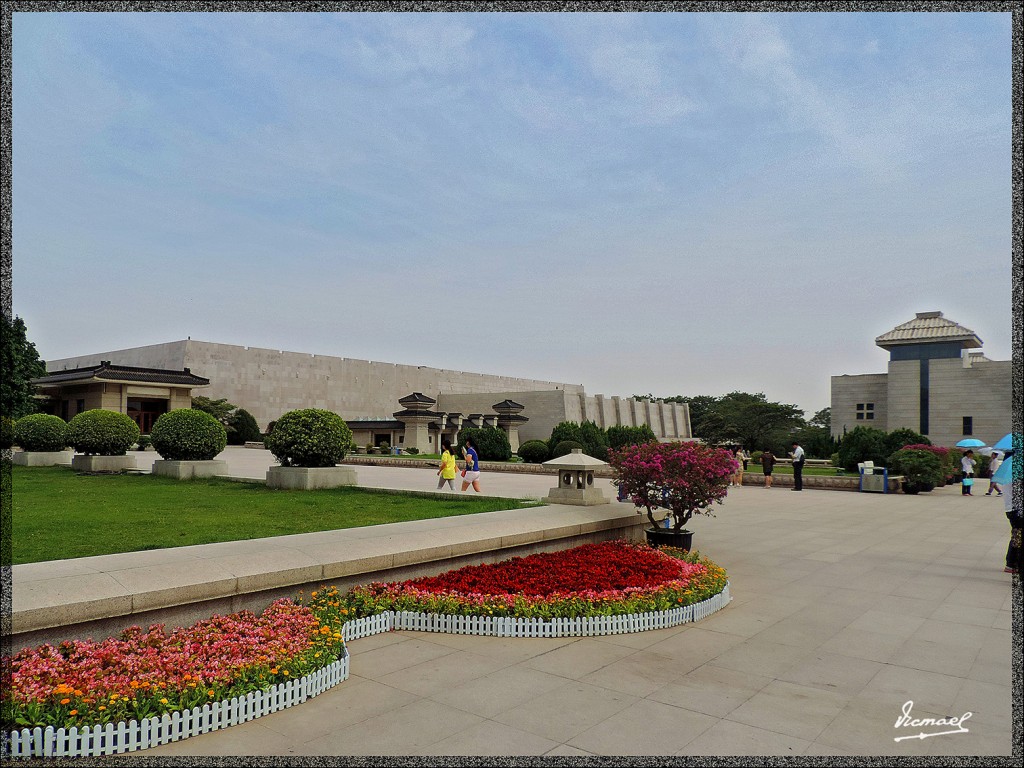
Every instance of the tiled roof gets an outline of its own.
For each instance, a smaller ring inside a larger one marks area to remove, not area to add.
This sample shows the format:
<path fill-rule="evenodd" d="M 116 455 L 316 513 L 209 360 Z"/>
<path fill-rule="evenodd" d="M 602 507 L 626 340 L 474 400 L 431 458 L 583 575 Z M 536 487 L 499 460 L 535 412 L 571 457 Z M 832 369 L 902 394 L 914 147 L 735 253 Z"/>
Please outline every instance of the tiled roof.
<path fill-rule="evenodd" d="M 105 361 L 99 365 L 61 371 L 31 380 L 32 384 L 39 386 L 55 385 L 72 382 L 105 381 L 134 382 L 183 385 L 188 386 L 204 386 L 210 383 L 209 379 L 192 374 L 189 369 L 178 370 L 157 369 L 115 365 Z"/>
<path fill-rule="evenodd" d="M 905 344 L 940 342 L 961 342 L 964 348 L 977 348 L 982 346 L 982 341 L 973 331 L 943 317 L 942 312 L 919 312 L 914 319 L 899 325 L 875 339 L 876 345 L 883 347 Z"/>

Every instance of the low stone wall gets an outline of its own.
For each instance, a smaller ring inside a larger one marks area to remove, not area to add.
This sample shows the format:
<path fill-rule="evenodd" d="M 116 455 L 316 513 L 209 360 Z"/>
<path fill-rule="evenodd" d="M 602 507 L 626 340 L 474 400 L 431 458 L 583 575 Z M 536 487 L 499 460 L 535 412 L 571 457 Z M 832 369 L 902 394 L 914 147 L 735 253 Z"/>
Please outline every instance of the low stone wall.
<path fill-rule="evenodd" d="M 859 476 L 853 475 L 813 475 L 803 474 L 803 488 L 808 489 L 820 489 L 859 492 L 860 480 Z M 794 478 L 792 474 L 780 473 L 772 473 L 772 487 L 792 488 L 794 484 Z M 763 473 L 744 472 L 743 486 L 764 486 L 764 477 Z M 902 477 L 898 476 L 889 476 L 888 481 L 888 493 L 900 493 Z"/>

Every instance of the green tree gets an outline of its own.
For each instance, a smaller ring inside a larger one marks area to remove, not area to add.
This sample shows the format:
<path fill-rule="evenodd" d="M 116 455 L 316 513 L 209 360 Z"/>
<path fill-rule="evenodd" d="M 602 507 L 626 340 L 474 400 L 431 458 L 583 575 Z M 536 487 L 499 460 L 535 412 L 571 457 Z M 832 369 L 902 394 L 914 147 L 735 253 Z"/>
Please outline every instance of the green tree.
<path fill-rule="evenodd" d="M 34 397 L 35 389 L 29 380 L 47 375 L 45 364 L 40 358 L 34 344 L 28 340 L 26 325 L 20 317 L 15 316 L 12 321 L 4 314 L 3 328 L 2 357 L 2 371 L 0 377 L 0 412 L 15 419 L 38 411 L 37 403 Z"/>
<path fill-rule="evenodd" d="M 812 418 L 807 422 L 808 426 L 813 427 L 823 428 L 831 431 L 831 407 L 827 407 L 816 412 Z"/>
<path fill-rule="evenodd" d="M 762 450 L 777 444 L 780 440 L 784 441 L 803 425 L 803 412 L 795 405 L 767 401 L 764 393 L 751 394 L 736 391 L 723 396 L 716 405 L 715 411 L 721 418 L 725 425 L 726 438 L 734 441 L 750 450 Z"/>
<path fill-rule="evenodd" d="M 248 441 L 260 441 L 262 437 L 258 424 L 250 412 L 242 408 L 238 408 L 229 417 L 229 424 L 233 431 L 228 434 L 228 442 L 232 445 L 243 445 Z"/>
<path fill-rule="evenodd" d="M 192 397 L 192 409 L 199 410 L 205 412 L 217 419 L 220 423 L 226 427 L 230 425 L 232 413 L 236 410 L 237 406 L 229 402 L 224 398 L 213 400 L 207 397 L 201 396 L 196 397 Z"/>
<path fill-rule="evenodd" d="M 886 433 L 882 430 L 870 427 L 858 426 L 844 435 L 840 443 L 838 452 L 840 466 L 849 471 L 856 471 L 858 462 L 871 461 L 878 466 L 884 466 L 889 454 L 887 448 Z"/>

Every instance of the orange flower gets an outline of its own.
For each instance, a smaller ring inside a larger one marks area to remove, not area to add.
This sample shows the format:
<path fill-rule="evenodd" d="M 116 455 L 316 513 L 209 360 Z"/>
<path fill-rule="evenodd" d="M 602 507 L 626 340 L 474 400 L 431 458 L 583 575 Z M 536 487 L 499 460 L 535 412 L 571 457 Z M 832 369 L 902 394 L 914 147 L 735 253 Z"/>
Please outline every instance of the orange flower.
<path fill-rule="evenodd" d="M 76 709 L 72 709 L 71 711 L 70 709 L 69 715 L 73 716 L 78 714 L 78 710 Z"/>
<path fill-rule="evenodd" d="M 70 703 L 70 699 L 68 698 L 63 698 L 65 699 L 61 699 L 60 704 L 65 705 Z"/>

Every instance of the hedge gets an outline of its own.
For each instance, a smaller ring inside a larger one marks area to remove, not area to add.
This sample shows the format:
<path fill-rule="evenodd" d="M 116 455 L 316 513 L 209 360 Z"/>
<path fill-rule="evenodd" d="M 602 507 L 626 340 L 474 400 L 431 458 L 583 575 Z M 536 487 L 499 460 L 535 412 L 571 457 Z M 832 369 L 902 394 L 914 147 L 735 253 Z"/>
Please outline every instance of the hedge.
<path fill-rule="evenodd" d="M 352 433 L 343 419 L 335 413 L 320 409 L 300 409 L 287 412 L 274 422 L 273 430 L 265 439 L 265 446 L 280 461 L 282 466 L 311 467 L 331 467 L 342 461 L 352 445 Z"/>

